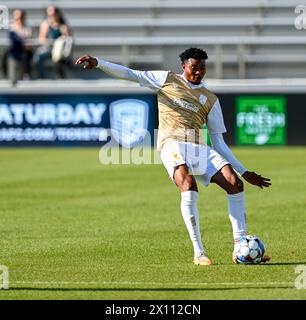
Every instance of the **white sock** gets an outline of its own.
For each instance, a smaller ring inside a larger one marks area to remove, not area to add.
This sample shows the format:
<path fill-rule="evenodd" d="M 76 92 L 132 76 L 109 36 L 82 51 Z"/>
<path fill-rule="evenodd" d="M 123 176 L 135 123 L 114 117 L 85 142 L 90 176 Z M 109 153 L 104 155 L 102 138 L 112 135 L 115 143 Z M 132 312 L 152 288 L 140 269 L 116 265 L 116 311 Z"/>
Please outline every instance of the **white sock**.
<path fill-rule="evenodd" d="M 199 226 L 199 218 L 197 205 L 198 197 L 198 192 L 194 191 L 186 191 L 181 193 L 181 210 L 183 218 L 185 223 L 191 240 L 194 248 L 194 256 L 197 257 L 201 254 L 206 255 L 205 250 L 203 248 Z"/>
<path fill-rule="evenodd" d="M 228 205 L 229 217 L 232 225 L 233 233 L 234 240 L 235 240 L 242 236 L 246 235 L 246 218 L 245 199 L 245 195 L 244 191 L 236 194 L 228 194 Z"/>

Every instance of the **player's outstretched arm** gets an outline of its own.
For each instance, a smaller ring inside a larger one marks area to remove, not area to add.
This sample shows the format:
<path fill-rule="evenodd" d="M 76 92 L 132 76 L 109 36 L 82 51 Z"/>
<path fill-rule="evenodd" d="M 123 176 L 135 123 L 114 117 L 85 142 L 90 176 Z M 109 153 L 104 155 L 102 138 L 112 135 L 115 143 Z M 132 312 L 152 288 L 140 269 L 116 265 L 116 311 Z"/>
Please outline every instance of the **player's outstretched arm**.
<path fill-rule="evenodd" d="M 75 63 L 76 65 L 85 64 L 84 67 L 86 69 L 100 68 L 99 69 L 113 77 L 125 80 L 136 82 L 140 82 L 141 75 L 141 71 L 130 69 L 124 66 L 117 64 L 112 63 L 96 57 L 93 57 L 88 54 L 86 54 L 77 59 Z"/>
<path fill-rule="evenodd" d="M 116 78 L 136 82 L 142 86 L 151 88 L 159 90 L 162 86 L 167 78 L 168 72 L 166 71 L 143 71 L 131 69 L 121 65 L 112 63 L 99 58 L 91 56 L 87 54 L 80 57 L 76 60 L 75 64 L 80 65 L 84 64 L 84 68 L 87 69 L 99 68 L 104 72 Z"/>

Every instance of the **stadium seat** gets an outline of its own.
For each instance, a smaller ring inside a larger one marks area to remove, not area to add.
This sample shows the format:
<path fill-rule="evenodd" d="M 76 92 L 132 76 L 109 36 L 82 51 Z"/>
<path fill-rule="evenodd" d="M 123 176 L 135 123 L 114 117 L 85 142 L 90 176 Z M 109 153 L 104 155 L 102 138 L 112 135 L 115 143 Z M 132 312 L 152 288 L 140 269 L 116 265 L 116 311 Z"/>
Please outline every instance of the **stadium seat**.
<path fill-rule="evenodd" d="M 74 56 L 78 56 L 86 51 L 94 55 L 102 56 L 106 59 L 129 66 L 136 66 L 140 68 L 163 68 L 179 70 L 179 62 L 169 58 L 173 55 L 177 55 L 188 46 L 201 46 L 207 50 L 209 57 L 209 62 L 214 64 L 214 73 L 212 77 L 218 78 L 243 77 L 257 77 L 260 69 L 264 68 L 266 76 L 281 77 L 284 73 L 291 77 L 299 77 L 305 74 L 306 68 L 305 62 L 306 40 L 304 33 L 294 28 L 294 20 L 296 16 L 293 5 L 289 1 L 279 0 L 253 1 L 235 0 L 231 1 L 221 0 L 212 1 L 202 0 L 194 0 L 191 5 L 188 1 L 180 0 L 168 0 L 160 1 L 156 0 L 108 1 L 89 0 L 85 2 L 77 0 L 52 1 L 62 9 L 72 29 L 75 40 Z M 24 8 L 28 13 L 28 19 L 37 37 L 39 25 L 44 16 L 45 9 L 50 2 L 46 0 L 34 1 L 9 0 L 3 2 L 9 6 L 10 10 L 17 8 Z M 7 45 L 5 30 L 0 30 L 0 54 Z"/>

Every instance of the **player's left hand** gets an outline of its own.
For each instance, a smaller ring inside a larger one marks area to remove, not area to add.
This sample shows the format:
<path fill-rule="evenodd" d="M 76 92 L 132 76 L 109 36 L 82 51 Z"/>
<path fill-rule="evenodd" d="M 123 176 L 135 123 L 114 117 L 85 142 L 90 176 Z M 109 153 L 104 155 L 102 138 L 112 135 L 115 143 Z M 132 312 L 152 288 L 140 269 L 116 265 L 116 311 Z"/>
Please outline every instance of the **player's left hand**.
<path fill-rule="evenodd" d="M 257 174 L 254 172 L 246 171 L 242 176 L 245 180 L 251 184 L 255 185 L 261 188 L 262 189 L 265 187 L 270 187 L 271 185 L 270 179 L 268 178 L 262 177 L 262 176 Z"/>

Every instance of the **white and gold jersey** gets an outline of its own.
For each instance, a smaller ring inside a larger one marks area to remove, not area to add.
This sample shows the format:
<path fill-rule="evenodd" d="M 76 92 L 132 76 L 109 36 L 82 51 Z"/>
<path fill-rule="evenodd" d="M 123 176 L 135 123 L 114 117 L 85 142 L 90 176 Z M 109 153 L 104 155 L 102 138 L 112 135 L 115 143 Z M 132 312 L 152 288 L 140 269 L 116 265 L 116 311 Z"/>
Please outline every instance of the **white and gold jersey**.
<path fill-rule="evenodd" d="M 203 133 L 202 134 L 203 125 L 207 123 L 208 114 L 216 103 L 217 97 L 203 86 L 194 88 L 189 86 L 185 79 L 183 77 L 172 72 L 168 72 L 165 82 L 158 92 L 159 126 L 157 149 L 160 151 L 163 145 L 168 141 L 179 141 L 200 144 L 205 144 Z"/>

